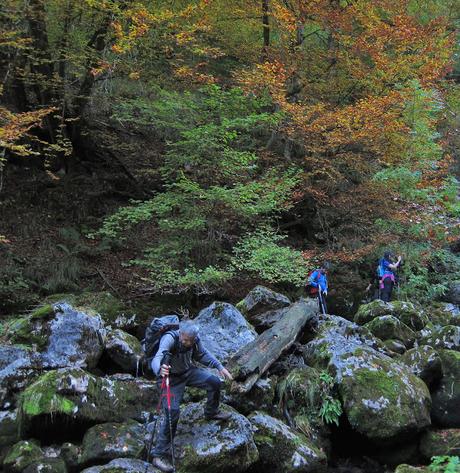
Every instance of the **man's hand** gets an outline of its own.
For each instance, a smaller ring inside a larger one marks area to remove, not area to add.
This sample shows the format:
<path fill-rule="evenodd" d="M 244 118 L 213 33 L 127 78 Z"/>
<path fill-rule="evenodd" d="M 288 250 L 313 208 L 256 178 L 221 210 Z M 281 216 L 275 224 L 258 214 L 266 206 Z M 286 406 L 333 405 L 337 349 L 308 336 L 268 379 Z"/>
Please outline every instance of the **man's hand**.
<path fill-rule="evenodd" d="M 160 376 L 163 377 L 168 376 L 169 374 L 170 366 L 165 364 L 162 364 L 160 370 Z"/>
<path fill-rule="evenodd" d="M 326 290 L 321 293 L 325 296 L 327 296 L 328 292 L 327 294 L 327 290 Z"/>
<path fill-rule="evenodd" d="M 229 371 L 225 368 L 223 368 L 219 373 L 224 379 L 227 378 L 225 379 L 233 380 L 233 377 Z"/>

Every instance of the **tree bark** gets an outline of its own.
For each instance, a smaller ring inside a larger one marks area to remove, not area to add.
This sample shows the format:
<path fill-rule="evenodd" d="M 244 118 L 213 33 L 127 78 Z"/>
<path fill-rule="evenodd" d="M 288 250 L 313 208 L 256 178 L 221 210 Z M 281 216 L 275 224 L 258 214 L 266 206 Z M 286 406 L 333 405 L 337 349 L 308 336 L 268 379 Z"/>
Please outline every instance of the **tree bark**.
<path fill-rule="evenodd" d="M 292 305 L 284 315 L 282 319 L 278 322 L 270 329 L 264 332 L 251 343 L 239 350 L 230 360 L 227 367 L 233 375 L 235 380 L 232 384 L 231 390 L 235 392 L 244 393 L 248 392 L 256 382 L 271 365 L 286 350 L 294 343 L 299 333 L 308 321 L 317 314 L 318 310 L 317 300 L 301 300 Z"/>

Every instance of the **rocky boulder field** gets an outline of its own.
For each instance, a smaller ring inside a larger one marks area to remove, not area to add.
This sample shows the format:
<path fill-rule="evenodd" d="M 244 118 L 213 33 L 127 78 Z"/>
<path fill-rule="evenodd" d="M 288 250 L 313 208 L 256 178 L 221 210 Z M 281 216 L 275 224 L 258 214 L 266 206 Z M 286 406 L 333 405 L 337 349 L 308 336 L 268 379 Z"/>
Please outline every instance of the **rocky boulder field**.
<path fill-rule="evenodd" d="M 259 473 L 394 472 L 400 473 L 427 472 L 432 457 L 460 455 L 460 314 L 454 289 L 451 303 L 437 303 L 423 308 L 414 303 L 374 301 L 359 308 L 352 321 L 336 315 L 318 315 L 315 301 L 301 300 L 295 302 L 260 285 L 235 306 L 217 301 L 195 316 L 203 343 L 237 374 L 235 382 L 225 384 L 222 408 L 232 414 L 228 422 L 206 421 L 203 415 L 205 393 L 195 389 L 187 389 L 175 442 L 177 472 L 182 473 Z M 10 321 L 0 347 L 0 462 L 5 472 L 153 473 L 157 471 L 145 461 L 155 420 L 159 389 L 143 363 L 139 334 L 144 332 L 148 318 L 75 303 L 71 298 L 62 298 Z M 278 354 L 266 358 L 250 376 L 250 384 L 238 376 L 245 371 L 235 369 L 243 356 L 249 366 L 253 357 L 262 356 L 267 337 L 278 338 L 287 317 L 302 319 L 292 340 L 280 347 Z M 366 458 L 366 466 L 346 466 L 355 458 Z"/>

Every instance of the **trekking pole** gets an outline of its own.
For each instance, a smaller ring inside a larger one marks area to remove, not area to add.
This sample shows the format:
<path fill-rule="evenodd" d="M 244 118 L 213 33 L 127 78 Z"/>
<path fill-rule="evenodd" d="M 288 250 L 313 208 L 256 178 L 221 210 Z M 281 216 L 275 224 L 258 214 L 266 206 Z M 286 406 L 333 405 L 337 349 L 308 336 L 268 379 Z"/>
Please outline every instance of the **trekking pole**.
<path fill-rule="evenodd" d="M 165 376 L 166 393 L 166 397 L 168 414 L 169 427 L 170 433 L 171 450 L 172 462 L 173 472 L 175 473 L 176 469 L 175 464 L 175 460 L 174 441 L 172 433 L 171 406 L 171 400 L 170 383 L 169 374 Z M 172 354 L 169 352 L 165 352 L 163 359 L 163 364 L 167 364 L 169 366 L 170 361 Z"/>
<path fill-rule="evenodd" d="M 323 315 L 327 315 L 326 314 L 323 300 L 322 291 L 320 287 L 318 293 L 319 302 L 321 309 Z"/>
<path fill-rule="evenodd" d="M 160 392 L 159 400 L 156 409 L 157 414 L 155 418 L 154 424 L 149 441 L 147 452 L 146 462 L 150 464 L 150 459 L 151 451 L 153 444 L 154 436 L 156 432 L 156 428 L 157 424 L 161 411 L 161 406 L 163 398 L 166 397 L 167 399 L 169 411 L 170 411 L 170 399 L 171 397 L 169 387 L 169 376 L 165 376 L 167 377 L 163 377 Z M 160 364 L 165 364 L 169 365 L 172 354 L 166 351 Z M 171 419 L 169 419 L 170 429 L 170 435 L 172 431 L 171 424 Z M 148 467 L 147 464 L 145 471 L 147 473 Z"/>

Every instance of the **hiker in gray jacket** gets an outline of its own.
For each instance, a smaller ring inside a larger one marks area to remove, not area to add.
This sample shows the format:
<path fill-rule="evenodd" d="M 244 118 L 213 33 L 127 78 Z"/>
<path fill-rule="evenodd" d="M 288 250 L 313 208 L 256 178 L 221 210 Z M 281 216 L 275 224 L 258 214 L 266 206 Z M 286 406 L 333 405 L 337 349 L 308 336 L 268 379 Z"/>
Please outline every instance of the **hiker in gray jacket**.
<path fill-rule="evenodd" d="M 198 327 L 191 321 L 180 322 L 179 331 L 168 332 L 162 336 L 158 350 L 151 363 L 152 370 L 155 375 L 160 377 L 169 376 L 171 393 L 171 411 L 172 439 L 170 437 L 168 411 L 165 397 L 162 404 L 164 415 L 153 453 L 153 465 L 162 471 L 168 473 L 174 470 L 167 457 L 170 455 L 171 444 L 175 435 L 180 413 L 180 406 L 186 386 L 191 386 L 207 390 L 207 401 L 204 414 L 206 419 L 225 420 L 229 418 L 230 414 L 219 410 L 221 379 L 204 369 L 195 366 L 194 360 L 206 366 L 217 369 L 222 377 L 232 380 L 232 375 L 203 345 L 198 336 Z M 166 352 L 172 353 L 170 365 L 161 364 Z"/>

